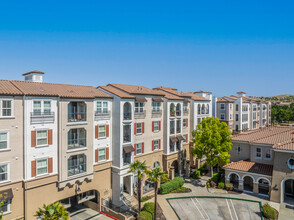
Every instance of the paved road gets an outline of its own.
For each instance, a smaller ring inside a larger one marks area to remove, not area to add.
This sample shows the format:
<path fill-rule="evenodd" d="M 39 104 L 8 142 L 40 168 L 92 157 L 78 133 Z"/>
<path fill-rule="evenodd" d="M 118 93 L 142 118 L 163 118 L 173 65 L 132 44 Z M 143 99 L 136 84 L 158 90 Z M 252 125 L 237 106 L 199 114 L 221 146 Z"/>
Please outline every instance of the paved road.
<path fill-rule="evenodd" d="M 73 209 L 70 213 L 70 219 L 73 220 L 109 220 L 112 219 L 104 215 L 100 214 L 96 211 L 93 210 L 89 208 L 84 207 L 86 208 L 81 208 L 74 210 Z"/>

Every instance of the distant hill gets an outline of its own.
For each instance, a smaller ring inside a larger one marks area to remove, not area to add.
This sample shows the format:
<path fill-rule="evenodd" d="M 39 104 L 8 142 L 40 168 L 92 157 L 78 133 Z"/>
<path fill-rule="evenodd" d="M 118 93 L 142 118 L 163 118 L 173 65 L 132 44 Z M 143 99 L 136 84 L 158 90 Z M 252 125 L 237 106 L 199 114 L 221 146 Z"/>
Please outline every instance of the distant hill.
<path fill-rule="evenodd" d="M 294 95 L 286 94 L 282 94 L 284 95 L 278 95 L 272 97 L 281 98 L 294 97 Z"/>

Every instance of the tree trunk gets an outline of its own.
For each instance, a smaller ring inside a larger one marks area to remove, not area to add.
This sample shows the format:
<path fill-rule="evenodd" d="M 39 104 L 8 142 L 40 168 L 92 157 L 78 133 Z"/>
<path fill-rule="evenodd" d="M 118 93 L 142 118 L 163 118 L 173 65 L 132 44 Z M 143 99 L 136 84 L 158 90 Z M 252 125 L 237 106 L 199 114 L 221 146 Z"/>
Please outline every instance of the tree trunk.
<path fill-rule="evenodd" d="M 214 165 L 210 164 L 211 178 L 213 175 L 213 166 Z"/>
<path fill-rule="evenodd" d="M 141 182 L 142 180 L 138 178 L 138 185 L 137 189 L 138 197 L 139 210 L 139 214 L 141 210 Z"/>
<path fill-rule="evenodd" d="M 158 182 L 155 182 L 155 207 L 154 216 L 154 220 L 156 220 L 157 214 L 157 198 L 158 186 Z"/>

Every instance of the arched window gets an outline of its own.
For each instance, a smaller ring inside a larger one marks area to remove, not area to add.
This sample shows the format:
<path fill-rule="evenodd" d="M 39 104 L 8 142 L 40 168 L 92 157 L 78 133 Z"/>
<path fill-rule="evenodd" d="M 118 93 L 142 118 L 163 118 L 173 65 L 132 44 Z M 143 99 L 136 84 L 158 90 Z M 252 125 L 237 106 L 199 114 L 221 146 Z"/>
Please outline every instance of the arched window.
<path fill-rule="evenodd" d="M 201 110 L 201 114 L 205 114 L 205 105 L 203 103 Z"/>
<path fill-rule="evenodd" d="M 153 163 L 152 169 L 159 168 L 160 168 L 160 163 L 161 162 L 157 161 Z"/>
<path fill-rule="evenodd" d="M 170 116 L 175 116 L 176 111 L 175 106 L 172 102 L 170 105 Z"/>
<path fill-rule="evenodd" d="M 198 114 L 201 114 L 201 106 L 202 105 L 198 104 Z"/>
<path fill-rule="evenodd" d="M 176 107 L 176 115 L 179 116 L 181 115 L 181 106 L 179 102 Z"/>
<path fill-rule="evenodd" d="M 129 102 L 125 102 L 127 103 L 124 103 L 123 112 L 124 110 L 123 114 L 124 120 L 131 120 L 132 116 L 131 105 Z"/>

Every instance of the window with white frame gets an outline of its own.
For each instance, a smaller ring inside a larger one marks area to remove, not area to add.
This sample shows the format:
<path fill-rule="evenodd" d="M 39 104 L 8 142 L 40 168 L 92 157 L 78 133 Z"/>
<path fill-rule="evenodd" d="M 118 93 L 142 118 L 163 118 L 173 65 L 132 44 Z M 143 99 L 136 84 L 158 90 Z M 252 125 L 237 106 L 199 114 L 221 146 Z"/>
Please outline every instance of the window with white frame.
<path fill-rule="evenodd" d="M 136 126 L 136 134 L 142 134 L 142 123 L 137 123 Z"/>
<path fill-rule="evenodd" d="M 262 156 L 262 149 L 260 147 L 256 147 L 255 150 L 255 157 L 257 158 L 261 158 Z"/>
<path fill-rule="evenodd" d="M 183 143 L 187 143 L 187 135 L 183 135 L 183 140 L 184 138 Z"/>
<path fill-rule="evenodd" d="M 41 101 L 34 101 L 33 104 L 33 114 L 36 115 L 41 115 Z"/>
<path fill-rule="evenodd" d="M 9 147 L 8 132 L 0 132 L 0 150 L 8 149 Z"/>
<path fill-rule="evenodd" d="M 47 174 L 48 172 L 48 159 L 39 159 L 41 160 L 37 160 L 36 163 L 37 175 Z"/>
<path fill-rule="evenodd" d="M 223 114 L 220 114 L 220 118 L 221 120 L 225 120 L 225 114 L 221 113 Z"/>
<path fill-rule="evenodd" d="M 253 120 L 256 120 L 257 116 L 257 113 L 255 112 L 253 112 Z"/>
<path fill-rule="evenodd" d="M 3 212 L 3 216 L 4 215 L 10 212 L 10 205 L 11 201 L 9 200 L 5 201 L 7 200 L 4 200 L 2 206 L 0 208 L 0 213 Z"/>
<path fill-rule="evenodd" d="M 99 125 L 98 128 L 98 134 L 99 132 L 98 136 L 99 138 L 103 138 L 106 137 L 106 125 Z"/>
<path fill-rule="evenodd" d="M 229 104 L 230 110 L 232 110 L 233 106 L 233 104 Z"/>
<path fill-rule="evenodd" d="M 229 116 L 231 121 L 232 119 L 233 121 L 233 115 L 231 114 Z"/>
<path fill-rule="evenodd" d="M 43 106 L 45 116 L 46 115 L 50 115 L 51 113 L 51 101 L 44 101 Z"/>
<path fill-rule="evenodd" d="M 135 105 L 135 112 L 138 113 L 143 113 L 144 111 L 144 102 L 136 102 Z"/>
<path fill-rule="evenodd" d="M 158 150 L 159 148 L 159 140 L 154 140 L 154 150 Z"/>
<path fill-rule="evenodd" d="M 257 105 L 255 103 L 253 106 L 253 111 L 256 111 L 257 109 Z"/>
<path fill-rule="evenodd" d="M 187 119 L 183 119 L 183 128 L 186 128 L 187 126 Z"/>
<path fill-rule="evenodd" d="M 186 103 L 183 103 L 183 111 L 186 112 L 188 111 L 188 103 L 184 102 Z"/>
<path fill-rule="evenodd" d="M 51 101 L 46 101 L 37 100 L 33 101 L 33 114 L 36 116 L 42 115 L 42 111 L 44 115 L 50 115 L 51 113 Z"/>
<path fill-rule="evenodd" d="M 142 152 L 142 143 L 138 143 L 137 145 L 136 143 L 136 154 L 141 154 Z"/>
<path fill-rule="evenodd" d="M 220 109 L 223 110 L 225 109 L 225 104 L 223 103 L 220 104 Z"/>
<path fill-rule="evenodd" d="M 101 161 L 106 160 L 106 150 L 104 147 L 103 149 L 99 149 L 98 155 L 99 155 L 98 161 Z"/>
<path fill-rule="evenodd" d="M 157 113 L 155 112 L 160 112 L 160 108 L 161 104 L 160 102 L 152 102 L 152 112 Z"/>
<path fill-rule="evenodd" d="M 98 113 L 108 113 L 108 102 L 104 102 L 98 101 L 97 104 L 97 108 L 96 109 Z"/>
<path fill-rule="evenodd" d="M 0 164 L 0 182 L 6 181 L 10 179 L 9 178 L 8 172 L 9 172 L 8 168 L 8 164 Z"/>
<path fill-rule="evenodd" d="M 48 143 L 48 139 L 47 130 L 37 130 L 37 146 L 47 145 Z"/>
<path fill-rule="evenodd" d="M 239 105 L 237 103 L 235 106 L 235 110 L 238 111 L 239 111 Z"/>
<path fill-rule="evenodd" d="M 159 121 L 154 121 L 154 131 L 159 131 Z"/>
<path fill-rule="evenodd" d="M 12 100 L 2 100 L 0 104 L 1 113 L 0 113 L 1 115 L 0 116 L 3 117 L 11 117 L 12 115 Z"/>
<path fill-rule="evenodd" d="M 265 152 L 265 159 L 271 159 L 271 149 L 266 149 Z"/>

